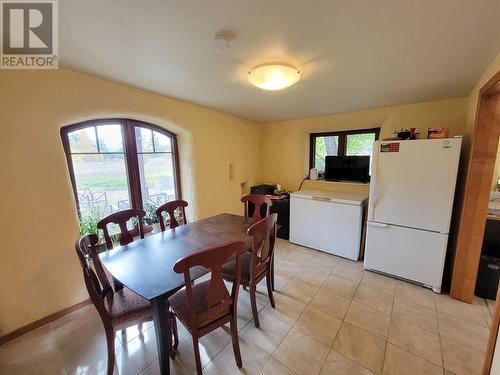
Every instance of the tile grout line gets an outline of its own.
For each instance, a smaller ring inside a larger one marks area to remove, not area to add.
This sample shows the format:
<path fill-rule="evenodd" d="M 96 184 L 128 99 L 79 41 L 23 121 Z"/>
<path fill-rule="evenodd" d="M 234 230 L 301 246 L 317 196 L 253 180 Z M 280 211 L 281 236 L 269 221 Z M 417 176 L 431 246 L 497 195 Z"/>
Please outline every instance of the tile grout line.
<path fill-rule="evenodd" d="M 396 294 L 398 286 L 398 282 L 396 279 L 395 285 L 392 302 L 390 317 L 389 322 L 389 327 L 385 344 L 384 353 L 382 364 L 382 373 L 383 371 L 385 366 L 387 355 L 387 348 L 389 344 L 389 336 L 392 323 L 393 319 L 394 306 L 396 298 Z"/>
<path fill-rule="evenodd" d="M 271 355 L 275 359 L 287 368 L 288 367 L 276 358 L 274 356 L 274 355 L 281 344 L 283 342 L 290 332 L 293 329 L 310 338 L 321 345 L 326 346 L 313 337 L 308 335 L 296 328 L 293 328 L 302 315 L 311 304 L 314 298 L 326 281 L 333 271 L 338 265 L 340 263 L 340 259 L 332 268 L 328 275 L 323 282 L 312 296 L 311 300 L 307 303 L 304 309 L 297 318 L 291 326 L 287 333 L 276 347 Z M 322 371 L 327 358 L 331 350 L 331 346 L 333 345 L 333 341 L 335 340 L 336 336 L 335 336 L 329 348 L 327 355 L 324 360 L 318 374 Z M 312 250 L 317 253 L 307 262 L 307 264 L 318 255 L 322 252 L 316 250 Z M 290 280 L 295 277 L 295 276 L 300 270 L 294 274 Z M 310 285 L 312 284 L 302 280 L 300 280 Z M 295 299 L 291 295 L 290 298 Z M 303 301 L 297 300 L 300 302 L 304 303 Z M 293 374 L 296 372 L 292 370 Z M 305 267 L 304 265 L 301 269 Z M 336 334 L 338 334 L 338 330 Z M 316 287 L 315 285 L 312 286 Z"/>
<path fill-rule="evenodd" d="M 296 374 L 296 372 L 292 370 L 283 363 L 276 358 L 274 356 L 275 351 L 276 352 L 278 348 L 284 340 L 286 338 L 293 327 L 293 324 L 292 324 L 286 334 L 280 341 L 276 346 L 272 353 L 269 354 L 269 357 L 263 367 L 258 373 L 260 375 L 268 363 L 271 359 L 275 359 L 277 361 L 293 373 Z M 281 294 L 281 290 L 285 287 L 292 278 L 294 278 L 298 271 L 292 275 L 282 287 L 280 290 L 276 290 L 276 294 Z M 289 257 L 289 256 L 295 249 L 288 254 L 283 258 L 285 258 Z M 265 350 L 256 344 L 254 344 L 262 350 L 267 353 Z M 253 319 L 247 324 L 247 325 L 253 321 Z M 280 323 L 287 324 L 283 322 L 282 322 Z"/>
<path fill-rule="evenodd" d="M 286 334 L 280 341 L 276 346 L 273 351 L 270 355 L 268 360 L 264 366 L 259 372 L 259 374 L 261 373 L 269 361 L 273 358 L 293 373 L 296 374 L 296 372 L 291 369 L 273 355 L 277 352 L 277 351 L 279 347 L 288 335 L 293 328 L 295 324 L 307 307 L 309 305 L 306 305 L 306 306 L 299 316 L 290 327 Z M 295 275 L 300 271 L 296 271 L 293 275 L 278 292 L 281 293 L 281 290 L 287 285 L 289 281 L 295 277 Z M 286 258 L 291 254 L 287 254 Z M 291 297 L 289 297 L 293 299 L 295 298 Z M 301 302 L 303 301 L 298 301 Z"/>
<path fill-rule="evenodd" d="M 320 370 L 320 374 L 322 372 L 327 361 L 328 355 L 329 357 L 331 350 L 335 351 L 333 348 L 334 343 L 338 336 L 343 324 L 344 323 L 348 324 L 349 323 L 345 322 L 345 318 L 351 306 L 358 289 L 361 283 L 361 281 L 364 276 L 365 271 L 363 267 L 363 275 L 361 279 L 359 281 L 351 298 L 350 299 L 349 306 L 348 306 L 344 315 L 341 321 L 341 324 L 334 338 L 333 339 L 329 349 L 329 351 L 325 360 Z M 323 286 L 327 279 L 332 275 L 334 271 L 341 262 L 343 258 L 341 258 L 338 263 L 334 266 L 330 273 L 327 277 L 322 285 Z M 356 361 L 352 361 L 356 363 L 364 368 L 367 368 Z M 350 360 L 353 360 L 351 359 L 345 356 L 347 358 Z M 342 279 L 341 275 L 336 277 L 341 277 Z M 341 352 L 340 354 L 344 356 Z M 370 371 L 372 370 L 367 369 Z"/>
<path fill-rule="evenodd" d="M 350 297 L 350 302 L 345 314 L 341 322 L 344 323 L 360 330 L 363 332 L 368 334 L 376 338 L 380 339 L 380 337 L 350 323 L 345 321 L 345 318 L 347 315 L 353 302 L 359 303 L 363 305 L 373 309 L 372 307 L 353 300 L 355 296 L 367 271 L 363 267 L 363 275 L 361 279 L 357 283 L 356 288 L 351 298 Z M 355 360 L 348 357 L 341 353 L 339 354 L 352 361 L 361 367 L 366 369 L 371 372 L 374 373 L 373 371 L 364 365 Z M 332 350 L 336 352 L 333 348 L 333 345 L 337 337 L 340 330 L 340 326 L 333 341 L 330 350 L 329 354 Z M 345 278 L 341 276 L 335 275 L 337 277 L 354 282 L 354 281 Z M 326 363 L 326 359 L 322 367 L 322 371 Z M 345 259 L 344 257 L 340 259 Z M 333 273 L 333 270 L 330 272 Z M 386 342 L 387 347 L 387 339 Z M 383 361 L 382 367 L 384 363 Z M 374 309 L 374 310 L 379 311 L 375 309 Z M 385 357 L 385 351 L 384 354 Z M 373 289 L 375 288 L 370 288 Z"/>
<path fill-rule="evenodd" d="M 445 373 L 447 369 L 446 370 L 443 352 L 442 336 L 440 326 L 440 321 L 439 314 L 437 306 L 437 298 L 435 295 L 433 299 L 434 301 L 434 306 L 436 315 L 438 330 L 439 343 L 440 345 L 441 357 L 443 373 Z"/>
<path fill-rule="evenodd" d="M 421 308 L 425 308 L 429 310 L 434 310 L 436 313 L 436 317 L 438 324 L 438 328 L 437 332 L 433 332 L 433 331 L 426 328 L 423 328 L 411 322 L 400 321 L 401 323 L 411 325 L 418 328 L 418 329 L 432 334 L 436 334 L 439 339 L 441 359 L 441 366 L 440 366 L 419 354 L 413 352 L 397 344 L 387 341 L 392 345 L 397 347 L 404 351 L 417 357 L 423 360 L 440 368 L 445 371 L 443 354 L 442 353 L 441 336 L 439 326 L 439 320 L 436 303 L 435 297 L 433 294 L 433 301 L 434 309 L 428 307 L 418 303 L 412 301 L 404 300 L 407 302 L 413 303 Z M 392 313 L 391 314 L 391 325 L 393 320 Z M 398 322 L 398 320 L 394 320 L 394 322 Z M 393 305 L 394 307 L 395 298 Z"/>
<path fill-rule="evenodd" d="M 395 343 L 390 342 L 387 339 L 387 343 L 397 347 L 404 351 L 417 357 L 436 366 L 442 368 L 444 371 L 444 365 L 440 366 L 424 357 L 407 349 L 402 346 Z M 434 332 L 428 329 L 424 328 L 423 328 L 413 323 L 409 322 L 401 321 L 401 322 L 396 319 L 393 318 L 391 312 L 391 325 L 393 321 L 399 324 L 401 323 L 413 326 L 421 330 L 432 334 L 436 334 L 440 340 L 439 328 L 438 327 L 438 332 Z M 422 305 L 418 304 L 415 304 L 423 308 L 428 308 L 429 310 L 433 310 L 432 309 Z M 441 346 L 441 341 L 440 344 L 441 355 L 442 365 L 443 363 L 442 353 Z M 394 298 L 393 306 L 394 306 L 395 300 Z M 410 302 L 412 301 L 408 301 L 406 302 Z"/>

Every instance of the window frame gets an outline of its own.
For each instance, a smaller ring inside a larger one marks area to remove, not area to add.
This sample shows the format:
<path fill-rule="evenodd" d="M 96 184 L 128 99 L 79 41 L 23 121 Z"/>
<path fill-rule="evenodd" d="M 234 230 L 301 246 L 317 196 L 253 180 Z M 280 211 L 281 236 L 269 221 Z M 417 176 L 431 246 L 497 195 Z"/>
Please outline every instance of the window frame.
<path fill-rule="evenodd" d="M 375 128 L 361 129 L 341 131 L 326 132 L 314 133 L 310 133 L 310 139 L 309 162 L 309 169 L 315 168 L 316 139 L 319 137 L 338 136 L 338 156 L 345 156 L 347 149 L 347 135 L 365 134 L 369 134 L 371 133 L 375 135 L 375 141 L 378 141 L 380 133 L 380 126 Z"/>
<path fill-rule="evenodd" d="M 118 123 L 122 126 L 123 150 L 130 200 L 130 207 L 136 209 L 144 209 L 143 204 L 139 169 L 139 165 L 135 130 L 136 126 L 159 132 L 170 138 L 175 190 L 176 199 L 182 199 L 179 159 L 178 140 L 176 134 L 157 125 L 138 120 L 122 118 L 107 118 L 105 119 L 96 119 L 65 126 L 60 129 L 60 133 L 67 164 L 74 197 L 79 218 L 81 218 L 80 203 L 79 202 L 69 137 L 69 133 L 89 127 L 95 127 L 112 123 Z"/>

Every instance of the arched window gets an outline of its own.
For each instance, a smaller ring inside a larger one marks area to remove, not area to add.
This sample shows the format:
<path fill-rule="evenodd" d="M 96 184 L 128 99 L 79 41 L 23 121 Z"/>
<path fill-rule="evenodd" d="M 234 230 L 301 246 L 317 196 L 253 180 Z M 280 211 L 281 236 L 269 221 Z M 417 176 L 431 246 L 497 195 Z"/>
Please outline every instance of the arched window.
<path fill-rule="evenodd" d="M 66 156 L 71 180 L 81 222 L 94 222 L 110 213 L 130 208 L 144 208 L 148 217 L 160 205 L 168 201 L 181 198 L 177 138 L 175 134 L 157 126 L 136 120 L 122 119 L 107 119 L 90 121 L 64 127 L 60 130 Z"/>

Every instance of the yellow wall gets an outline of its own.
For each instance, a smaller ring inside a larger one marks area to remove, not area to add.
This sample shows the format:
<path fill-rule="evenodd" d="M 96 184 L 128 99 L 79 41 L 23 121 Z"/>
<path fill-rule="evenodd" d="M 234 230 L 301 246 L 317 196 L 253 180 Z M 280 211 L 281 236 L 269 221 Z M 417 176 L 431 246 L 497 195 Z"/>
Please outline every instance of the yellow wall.
<path fill-rule="evenodd" d="M 476 114 L 479 91 L 483 85 L 499 71 L 500 71 L 500 53 L 498 53 L 496 57 L 487 68 L 480 78 L 475 86 L 471 91 L 467 98 L 466 105 L 466 126 L 472 134 Z M 492 182 L 492 189 L 495 190 L 496 186 L 497 179 L 500 175 L 500 143 L 499 145 L 496 162 Z"/>
<path fill-rule="evenodd" d="M 111 117 L 126 117 L 144 120 L 168 128 L 179 135 L 183 197 L 190 202 L 189 217 L 200 218 L 223 212 L 241 213 L 242 207 L 239 200 L 242 192 L 241 183 L 248 180 L 248 187 L 255 182 L 259 164 L 260 130 L 258 124 L 212 110 L 65 69 L 50 71 L 0 71 L 0 193 L 1 201 L 0 226 L 1 230 L 0 263 L 0 335 L 79 302 L 87 298 L 73 244 L 78 235 L 77 216 L 59 131 L 62 126 L 89 119 Z M 229 180 L 229 162 L 234 164 L 234 180 Z"/>
<path fill-rule="evenodd" d="M 486 69 L 466 99 L 466 126 L 471 129 L 471 133 L 474 126 L 474 122 L 476 114 L 477 103 L 479 91 L 484 84 L 497 73 L 500 69 L 500 53 L 498 53 L 495 58 Z"/>
<path fill-rule="evenodd" d="M 356 112 L 342 113 L 263 124 L 263 135 L 262 156 L 265 161 L 262 165 L 262 180 L 278 183 L 290 190 L 297 190 L 302 179 L 308 175 L 309 163 L 309 133 L 381 127 L 380 139 L 390 137 L 394 130 L 402 127 L 407 128 L 416 127 L 418 132 L 425 138 L 429 127 L 436 126 L 450 127 L 451 136 L 464 134 L 465 114 L 465 98 L 456 98 L 445 100 L 381 108 Z M 315 183 L 312 187 L 309 182 L 307 187 L 322 190 L 328 190 L 337 189 L 340 185 L 332 185 L 328 183 Z"/>

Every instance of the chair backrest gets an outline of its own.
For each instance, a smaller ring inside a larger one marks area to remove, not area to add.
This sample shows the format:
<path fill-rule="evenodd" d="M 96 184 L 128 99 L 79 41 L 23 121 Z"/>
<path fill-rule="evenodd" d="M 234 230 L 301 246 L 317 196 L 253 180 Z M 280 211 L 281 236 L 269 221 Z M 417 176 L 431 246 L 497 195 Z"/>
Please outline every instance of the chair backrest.
<path fill-rule="evenodd" d="M 143 219 L 142 219 L 145 215 L 145 211 L 141 209 L 128 209 L 113 213 L 104 218 L 98 222 L 97 227 L 103 231 L 106 244 L 108 249 L 113 249 L 113 244 L 107 228 L 107 224 L 113 223 L 119 225 L 120 228 L 119 241 L 122 246 L 133 242 L 133 237 L 132 233 L 128 230 L 127 225 L 127 221 L 134 217 L 138 217 L 138 224 L 139 234 L 141 238 L 144 238 Z"/>
<path fill-rule="evenodd" d="M 107 277 L 99 257 L 97 249 L 98 245 L 98 236 L 94 234 L 90 234 L 81 237 L 75 244 L 75 248 L 81 264 L 82 268 L 89 265 L 88 259 L 92 260 L 92 264 L 95 272 L 100 283 L 102 287 L 102 294 L 106 296 L 109 292 L 113 293 L 110 282 Z"/>
<path fill-rule="evenodd" d="M 267 265 L 270 261 L 272 255 L 274 239 L 276 238 L 276 228 L 277 214 L 274 213 L 248 227 L 247 234 L 252 237 L 252 276 L 257 275 L 266 269 Z"/>
<path fill-rule="evenodd" d="M 252 215 L 252 219 L 259 220 L 263 218 L 261 214 L 261 205 L 265 205 L 265 217 L 269 216 L 270 210 L 271 205 L 272 207 L 272 200 L 263 195 L 253 194 L 243 196 L 240 201 L 244 203 L 244 216 L 249 218 L 249 211 L 248 206 L 250 201 L 254 206 L 254 210 Z"/>
<path fill-rule="evenodd" d="M 165 225 L 164 220 L 162 214 L 164 212 L 168 213 L 169 218 L 170 222 L 170 228 L 177 228 L 180 224 L 175 216 L 175 212 L 178 208 L 180 210 L 184 224 L 187 224 L 187 221 L 185 213 L 185 209 L 188 205 L 187 201 L 181 200 L 175 200 L 166 203 L 162 205 L 156 210 L 156 214 L 159 220 L 161 231 L 165 231 Z"/>
<path fill-rule="evenodd" d="M 187 305 L 191 329 L 197 330 L 197 322 L 205 316 L 210 317 L 214 311 L 219 311 L 219 309 L 228 307 L 231 314 L 236 314 L 239 285 L 241 278 L 241 270 L 240 255 L 245 247 L 244 241 L 236 241 L 226 244 L 212 247 L 190 255 L 177 261 L 173 268 L 176 273 L 183 273 L 185 282 Z M 195 311 L 190 272 L 191 268 L 200 266 L 209 269 L 211 273 L 211 277 L 206 297 L 207 307 L 204 311 Z M 221 272 L 222 267 L 233 255 L 235 258 L 235 277 L 231 293 L 229 293 L 224 283 Z"/>
<path fill-rule="evenodd" d="M 108 300 L 108 304 L 111 304 L 113 296 L 112 290 L 106 277 L 105 285 L 100 284 L 100 280 L 89 263 L 89 254 L 93 261 L 94 267 L 101 262 L 94 261 L 97 256 L 92 256 L 93 250 L 88 250 L 97 244 L 97 235 L 87 235 L 76 241 L 75 248 L 81 264 L 85 283 L 88 293 L 102 320 L 109 323 L 111 319 L 105 305 L 104 300 L 106 297 Z"/>

